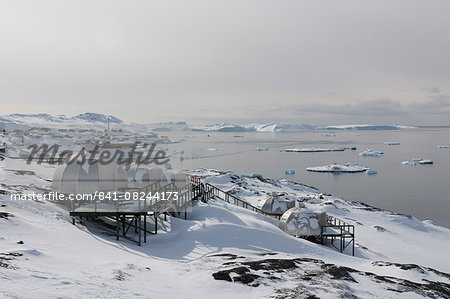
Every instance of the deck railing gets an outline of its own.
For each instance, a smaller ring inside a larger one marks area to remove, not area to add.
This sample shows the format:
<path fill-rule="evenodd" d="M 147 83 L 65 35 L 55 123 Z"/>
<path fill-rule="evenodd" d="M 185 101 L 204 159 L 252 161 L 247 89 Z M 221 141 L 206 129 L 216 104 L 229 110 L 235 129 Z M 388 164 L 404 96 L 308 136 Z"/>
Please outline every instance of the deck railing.
<path fill-rule="evenodd" d="M 273 214 L 265 212 L 259 208 L 251 204 L 246 201 L 241 199 L 236 196 L 214 186 L 208 183 L 204 183 L 204 195 L 206 201 L 214 197 L 216 197 L 227 202 L 246 209 L 259 213 L 265 216 L 271 217 L 279 220 L 282 216 L 278 214 Z"/>
<path fill-rule="evenodd" d="M 334 217 L 330 215 L 327 215 L 326 223 L 327 224 L 321 227 L 321 234 L 322 240 L 331 239 L 331 245 L 336 249 L 342 252 L 350 245 L 352 245 L 352 254 L 354 257 L 354 235 L 355 237 L 354 230 L 355 232 L 354 226 L 338 218 Z M 335 239 L 339 239 L 339 248 L 334 243 Z M 331 232 L 327 232 L 328 228 L 332 230 Z"/>

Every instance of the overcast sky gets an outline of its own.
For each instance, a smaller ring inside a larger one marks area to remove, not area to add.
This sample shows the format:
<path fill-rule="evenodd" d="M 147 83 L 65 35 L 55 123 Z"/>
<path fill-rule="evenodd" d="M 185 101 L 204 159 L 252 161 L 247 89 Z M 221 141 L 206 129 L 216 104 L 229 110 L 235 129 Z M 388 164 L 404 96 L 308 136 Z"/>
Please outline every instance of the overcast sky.
<path fill-rule="evenodd" d="M 285 121 L 316 124 L 340 124 L 359 123 L 382 124 L 450 124 L 450 0 L 428 0 L 318 1 L 254 0 L 154 1 L 74 0 L 0 1 L 0 114 L 41 112 L 71 115 L 86 112 L 112 114 L 126 121 L 148 123 L 175 120 L 186 120 L 193 123 L 223 121 L 244 122 Z"/>

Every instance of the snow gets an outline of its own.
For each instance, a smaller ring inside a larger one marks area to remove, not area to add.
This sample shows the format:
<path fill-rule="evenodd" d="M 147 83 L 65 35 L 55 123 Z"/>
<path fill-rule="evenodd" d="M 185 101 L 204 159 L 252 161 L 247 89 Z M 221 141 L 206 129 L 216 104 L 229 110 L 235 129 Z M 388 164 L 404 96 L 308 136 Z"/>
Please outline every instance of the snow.
<path fill-rule="evenodd" d="M 74 226 L 65 207 L 48 201 L 10 201 L 9 193 L 49 192 L 56 165 L 25 164 L 24 160 L 7 158 L 0 162 L 1 193 L 0 198 L 0 262 L 5 264 L 0 269 L 0 297 L 37 298 L 127 298 L 131 297 L 198 298 L 225 298 L 302 297 L 305 291 L 321 298 L 334 297 L 393 297 L 416 298 L 418 293 L 409 291 L 405 293 L 390 291 L 395 285 L 372 278 L 364 272 L 390 277 L 398 286 L 401 279 L 414 283 L 424 283 L 428 280 L 443 286 L 450 283 L 450 278 L 434 270 L 450 273 L 450 230 L 436 225 L 432 220 L 421 221 L 413 217 L 382 210 L 360 203 L 346 201 L 337 197 L 323 194 L 317 189 L 284 179 L 273 180 L 258 174 L 240 175 L 209 169 L 192 170 L 191 174 L 197 175 L 207 182 L 255 205 L 275 191 L 284 202 L 296 201 L 315 213 L 326 212 L 355 226 L 356 236 L 355 258 L 350 255 L 349 247 L 343 255 L 332 248 L 289 236 L 278 228 L 279 221 L 215 199 L 206 203 L 196 202 L 187 220 L 170 217 L 165 221 L 160 217 L 157 235 L 147 235 L 147 242 L 140 247 L 126 239 L 116 241 L 114 235 L 100 224 L 83 219 Z M 214 279 L 213 274 L 246 263 L 268 259 L 306 259 L 298 262 L 299 267 L 289 270 L 251 270 L 262 277 L 257 280 L 259 286 L 255 287 L 242 283 Z M 356 282 L 334 278 L 328 274 L 319 274 L 310 280 L 303 279 L 312 273 L 322 273 L 325 264 L 356 269 L 350 275 Z M 348 163 L 343 165 L 330 165 L 321 168 L 339 166 L 343 170 L 369 170 L 363 164 Z M 418 268 L 404 270 L 392 263 L 417 264 Z M 236 255 L 235 259 L 229 259 L 223 254 Z M 78 123 L 89 123 L 88 120 L 77 119 Z M 49 118 L 46 114 L 34 118 Z M 268 276 L 276 276 L 278 280 L 271 280 Z M 322 264 L 307 259 L 321 260 Z M 266 271 L 273 271 L 264 277 Z"/>
<path fill-rule="evenodd" d="M 344 164 L 333 164 L 325 166 L 313 167 L 308 167 L 307 170 L 313 172 L 325 172 L 342 173 L 340 172 L 346 173 L 350 173 L 363 172 L 369 169 L 369 168 L 360 163 L 348 163 Z"/>
<path fill-rule="evenodd" d="M 81 114 L 71 117 L 64 115 L 60 115 L 54 116 L 49 114 L 43 113 L 37 114 L 12 114 L 0 117 L 0 122 L 15 123 L 48 125 L 54 123 L 61 125 L 63 123 L 73 123 L 73 124 L 85 122 L 91 122 L 108 123 L 108 116 L 103 114 L 95 113 L 87 113 Z M 115 123 L 120 124 L 124 122 L 123 121 L 113 116 L 109 116 L 109 123 Z"/>
<path fill-rule="evenodd" d="M 359 155 L 365 157 L 381 157 L 383 154 L 383 152 L 374 150 L 372 149 L 369 149 L 365 150 L 366 151 L 360 153 Z"/>

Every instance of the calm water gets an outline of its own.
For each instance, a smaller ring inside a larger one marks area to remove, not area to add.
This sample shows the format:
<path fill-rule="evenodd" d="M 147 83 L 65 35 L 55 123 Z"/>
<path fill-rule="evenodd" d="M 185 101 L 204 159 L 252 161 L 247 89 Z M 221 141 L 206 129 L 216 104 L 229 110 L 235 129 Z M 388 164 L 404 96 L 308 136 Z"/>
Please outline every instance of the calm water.
<path fill-rule="evenodd" d="M 179 155 L 174 155 L 171 161 L 172 167 L 181 169 L 212 168 L 240 173 L 258 173 L 274 179 L 286 177 L 294 181 L 317 187 L 324 193 L 329 193 L 351 201 L 361 201 L 377 207 L 415 216 L 420 219 L 432 219 L 442 226 L 450 227 L 450 218 L 447 214 L 450 210 L 450 149 L 438 149 L 437 145 L 450 143 L 450 129 L 434 129 L 432 130 L 395 131 L 335 131 L 336 137 L 326 137 L 321 135 L 330 132 L 268 133 L 238 133 L 172 132 L 168 134 L 171 139 L 182 141 L 178 144 L 167 145 L 170 154 L 175 150 L 183 150 L 184 161 L 179 161 Z M 378 174 L 370 176 L 365 173 L 347 174 L 313 173 L 306 171 L 306 167 L 348 162 L 360 162 L 378 171 Z M 298 147 L 318 147 L 331 148 L 337 146 L 357 146 L 357 151 L 314 153 L 289 153 L 279 151 L 287 148 Z M 434 165 L 405 166 L 400 163 L 413 158 L 433 159 Z M 384 157 L 362 157 L 358 154 L 368 148 L 383 151 Z M 397 141 L 402 144 L 395 146 L 384 146 L 385 141 Z M 289 168 L 297 172 L 293 175 L 285 175 L 284 171 Z M 257 152 L 256 147 L 267 147 L 270 151 Z M 207 150 L 211 148 L 217 149 L 217 151 Z M 243 136 L 236 139 L 235 135 Z"/>

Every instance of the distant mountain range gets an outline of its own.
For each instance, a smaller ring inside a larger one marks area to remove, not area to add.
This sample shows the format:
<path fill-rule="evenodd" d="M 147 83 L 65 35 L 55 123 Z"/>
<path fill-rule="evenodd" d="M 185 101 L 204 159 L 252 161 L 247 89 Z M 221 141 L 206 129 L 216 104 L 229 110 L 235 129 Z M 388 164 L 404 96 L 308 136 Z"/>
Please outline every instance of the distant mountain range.
<path fill-rule="evenodd" d="M 272 122 L 264 124 L 251 124 L 247 125 L 231 123 L 220 123 L 205 125 L 190 126 L 184 121 L 178 122 L 169 122 L 145 125 L 139 125 L 139 127 L 146 127 L 156 132 L 173 131 L 192 131 L 215 132 L 269 132 L 274 133 L 307 131 L 312 130 L 394 130 L 413 129 L 417 127 L 398 125 L 349 125 L 327 126 L 317 126 L 306 124 L 300 124 L 281 122 Z M 85 113 L 70 117 L 65 115 L 52 115 L 43 113 L 37 114 L 12 114 L 4 116 L 0 116 L 0 128 L 4 128 L 6 124 L 10 124 L 30 126 L 48 126 L 53 127 L 61 125 L 67 125 L 71 126 L 82 125 L 104 125 L 108 123 L 108 117 L 111 124 L 124 124 L 124 122 L 117 117 L 96 113 Z"/>
<path fill-rule="evenodd" d="M 300 124 L 271 122 L 266 124 L 245 125 L 225 123 L 190 127 L 194 131 L 203 131 L 210 132 L 214 131 L 221 132 L 250 132 L 254 131 L 259 132 L 270 132 L 274 133 L 289 132 L 296 132 L 314 130 L 395 130 L 412 129 L 416 127 L 397 125 L 353 125 L 331 126 L 315 126 L 307 124 Z"/>
<path fill-rule="evenodd" d="M 49 114 L 43 113 L 37 114 L 12 114 L 0 117 L 0 122 L 7 123 L 20 123 L 24 124 L 35 123 L 37 124 L 42 123 L 60 123 L 71 122 L 80 120 L 90 122 L 95 122 L 108 123 L 108 116 L 103 114 L 93 113 L 85 113 L 81 114 L 71 117 L 64 115 L 60 115 L 54 116 Z M 109 116 L 109 123 L 123 123 L 123 121 L 113 116 Z"/>

